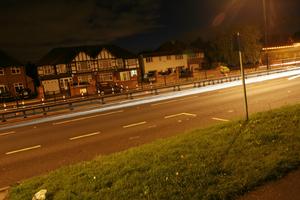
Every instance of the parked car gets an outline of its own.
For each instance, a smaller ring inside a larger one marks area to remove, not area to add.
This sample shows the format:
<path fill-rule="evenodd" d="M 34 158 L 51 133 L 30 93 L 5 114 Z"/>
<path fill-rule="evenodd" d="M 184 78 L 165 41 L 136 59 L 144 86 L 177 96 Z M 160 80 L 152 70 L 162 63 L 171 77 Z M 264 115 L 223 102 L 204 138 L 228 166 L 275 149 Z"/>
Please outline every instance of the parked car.
<path fill-rule="evenodd" d="M 26 89 L 21 89 L 17 90 L 18 96 L 23 99 L 25 99 L 29 98 L 31 94 L 31 90 L 28 88 L 24 88 Z"/>
<path fill-rule="evenodd" d="M 116 84 L 110 83 L 98 83 L 97 86 L 97 91 L 101 93 L 99 94 L 105 95 L 115 93 L 121 93 L 123 89 L 122 87 Z"/>

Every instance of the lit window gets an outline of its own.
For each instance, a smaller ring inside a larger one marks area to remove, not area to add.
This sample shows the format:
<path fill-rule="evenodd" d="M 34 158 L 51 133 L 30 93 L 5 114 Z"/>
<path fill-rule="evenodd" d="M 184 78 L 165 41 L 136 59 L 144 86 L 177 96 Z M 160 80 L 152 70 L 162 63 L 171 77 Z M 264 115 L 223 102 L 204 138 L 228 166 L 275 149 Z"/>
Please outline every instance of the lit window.
<path fill-rule="evenodd" d="M 123 59 L 117 59 L 117 66 L 119 67 L 123 67 L 124 66 Z"/>
<path fill-rule="evenodd" d="M 130 71 L 131 77 L 137 76 L 137 70 L 132 70 Z"/>
<path fill-rule="evenodd" d="M 67 73 L 67 69 L 65 64 L 58 64 L 60 65 L 56 65 L 56 69 L 58 74 Z"/>
<path fill-rule="evenodd" d="M 4 85 L 0 85 L 0 94 L 3 93 L 7 92 L 6 91 L 6 86 Z"/>
<path fill-rule="evenodd" d="M 99 80 L 100 82 L 113 81 L 113 77 L 112 73 L 102 73 L 98 75 Z"/>
<path fill-rule="evenodd" d="M 5 74 L 4 69 L 3 67 L 0 67 L 0 75 L 4 75 Z"/>
<path fill-rule="evenodd" d="M 76 63 L 77 67 L 77 70 L 80 71 L 89 71 L 90 69 L 90 67 L 86 61 L 82 61 L 84 62 L 78 62 Z"/>
<path fill-rule="evenodd" d="M 136 59 L 128 59 L 127 61 L 127 65 L 130 66 L 136 66 L 137 64 L 137 63 Z"/>
<path fill-rule="evenodd" d="M 16 92 L 18 92 L 23 89 L 24 89 L 24 87 L 22 83 L 14 83 L 14 87 Z"/>
<path fill-rule="evenodd" d="M 21 68 L 19 67 L 11 67 L 11 73 L 14 74 L 20 74 L 21 72 Z"/>
<path fill-rule="evenodd" d="M 72 78 L 63 78 L 61 79 L 60 80 L 60 88 L 63 89 L 67 90 L 72 83 Z"/>
<path fill-rule="evenodd" d="M 130 79 L 129 72 L 127 71 L 125 72 L 120 72 L 120 80 L 123 81 L 129 81 Z"/>
<path fill-rule="evenodd" d="M 146 60 L 147 63 L 153 62 L 153 58 L 151 57 L 147 57 Z"/>
<path fill-rule="evenodd" d="M 176 60 L 183 59 L 183 55 L 176 55 L 175 58 Z"/>
<path fill-rule="evenodd" d="M 42 76 L 45 75 L 50 75 L 56 73 L 54 71 L 54 67 L 52 66 L 40 66 L 42 67 L 38 67 L 38 74 Z"/>
<path fill-rule="evenodd" d="M 111 60 L 98 60 L 99 65 L 99 69 L 107 69 L 112 67 L 112 65 Z"/>
<path fill-rule="evenodd" d="M 79 84 L 85 85 L 83 84 L 89 84 L 92 80 L 92 76 L 90 75 L 81 75 L 83 76 L 78 76 L 78 80 Z"/>

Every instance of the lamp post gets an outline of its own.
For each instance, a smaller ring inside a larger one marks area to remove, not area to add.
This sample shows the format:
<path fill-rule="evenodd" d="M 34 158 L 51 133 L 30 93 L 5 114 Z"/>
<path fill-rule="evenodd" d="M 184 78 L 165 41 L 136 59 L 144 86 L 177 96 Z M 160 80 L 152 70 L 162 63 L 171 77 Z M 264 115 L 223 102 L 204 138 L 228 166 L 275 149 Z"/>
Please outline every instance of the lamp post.
<path fill-rule="evenodd" d="M 267 48 L 268 42 L 268 25 L 267 20 L 266 5 L 266 0 L 262 0 L 263 8 L 264 25 L 264 38 L 265 48 L 266 46 Z M 266 48 L 265 49 L 266 60 L 267 70 L 269 70 L 269 58 L 268 49 Z"/>

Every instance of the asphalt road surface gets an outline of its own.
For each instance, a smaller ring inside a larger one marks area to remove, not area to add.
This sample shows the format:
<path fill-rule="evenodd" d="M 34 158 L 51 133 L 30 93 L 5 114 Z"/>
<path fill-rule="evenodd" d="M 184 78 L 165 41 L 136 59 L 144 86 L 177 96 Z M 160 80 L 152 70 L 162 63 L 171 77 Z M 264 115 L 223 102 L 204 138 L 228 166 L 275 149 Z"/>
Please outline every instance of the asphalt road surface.
<path fill-rule="evenodd" d="M 43 123 L 0 131 L 0 188 L 10 185 L 27 178 L 42 174 L 62 166 L 85 160 L 89 160 L 98 155 L 108 154 L 120 151 L 159 139 L 182 133 L 185 131 L 197 128 L 203 128 L 213 124 L 244 118 L 244 106 L 243 95 L 241 86 L 219 90 L 156 102 L 124 108 L 72 118 Z M 283 78 L 255 83 L 247 85 L 248 94 L 249 112 L 252 113 L 268 110 L 285 105 L 299 103 L 300 101 L 300 77 L 296 76 L 290 78 Z"/>

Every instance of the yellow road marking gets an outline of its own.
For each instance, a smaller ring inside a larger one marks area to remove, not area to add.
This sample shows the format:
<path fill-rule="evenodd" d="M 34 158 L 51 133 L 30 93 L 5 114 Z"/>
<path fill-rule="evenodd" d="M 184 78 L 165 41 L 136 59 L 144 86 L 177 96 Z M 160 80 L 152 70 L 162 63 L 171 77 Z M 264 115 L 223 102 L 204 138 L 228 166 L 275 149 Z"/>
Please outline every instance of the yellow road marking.
<path fill-rule="evenodd" d="M 18 150 L 11 151 L 6 153 L 6 155 L 9 155 L 22 152 L 32 150 L 39 148 L 41 148 L 41 145 L 38 145 L 36 146 L 25 148 Z"/>
<path fill-rule="evenodd" d="M 105 116 L 118 113 L 125 112 L 122 110 L 118 111 L 112 112 L 100 114 L 91 116 L 83 117 L 70 120 L 68 120 L 60 122 L 53 123 L 53 125 L 57 125 L 69 123 L 79 121 L 88 119 L 97 117 L 101 116 Z"/>
<path fill-rule="evenodd" d="M 198 116 L 196 114 L 186 113 L 178 113 L 180 114 L 176 114 L 163 117 L 166 119 L 177 117 L 182 115 L 186 116 L 190 116 L 194 117 Z"/>
<path fill-rule="evenodd" d="M 180 101 L 178 100 L 169 100 L 171 101 L 166 101 L 154 104 L 151 104 L 151 106 L 156 106 L 170 103 Z"/>
<path fill-rule="evenodd" d="M 141 122 L 128 125 L 123 126 L 123 128 L 129 128 L 141 125 L 148 123 L 145 121 Z"/>
<path fill-rule="evenodd" d="M 84 138 L 93 136 L 98 135 L 102 132 L 94 132 L 96 133 L 92 133 L 78 136 L 70 138 L 68 139 L 71 140 L 75 140 Z"/>
<path fill-rule="evenodd" d="M 218 121 L 229 122 L 230 120 L 219 118 L 211 118 L 214 120 Z"/>
<path fill-rule="evenodd" d="M 1 133 L 0 136 L 4 136 L 14 134 L 16 132 L 14 131 L 9 131 L 11 132 Z"/>

